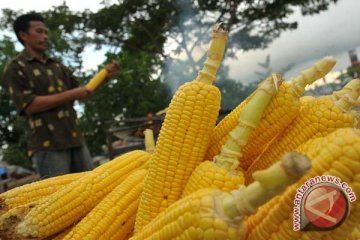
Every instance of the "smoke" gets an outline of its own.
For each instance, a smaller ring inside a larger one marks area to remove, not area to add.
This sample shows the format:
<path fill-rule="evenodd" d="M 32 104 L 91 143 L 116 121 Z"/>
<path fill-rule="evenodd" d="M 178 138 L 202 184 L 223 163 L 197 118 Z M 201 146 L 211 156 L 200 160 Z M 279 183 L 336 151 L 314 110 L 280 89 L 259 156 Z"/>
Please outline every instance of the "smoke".
<path fill-rule="evenodd" d="M 178 23 L 176 27 L 173 28 L 165 44 L 165 54 L 168 56 L 165 62 L 165 67 L 163 76 L 165 81 L 173 94 L 179 86 L 194 79 L 197 75 L 198 71 L 202 68 L 207 52 L 211 38 L 211 32 L 212 22 L 210 18 L 208 19 L 199 18 L 196 10 L 189 4 L 179 0 L 176 3 L 180 13 L 177 19 Z"/>

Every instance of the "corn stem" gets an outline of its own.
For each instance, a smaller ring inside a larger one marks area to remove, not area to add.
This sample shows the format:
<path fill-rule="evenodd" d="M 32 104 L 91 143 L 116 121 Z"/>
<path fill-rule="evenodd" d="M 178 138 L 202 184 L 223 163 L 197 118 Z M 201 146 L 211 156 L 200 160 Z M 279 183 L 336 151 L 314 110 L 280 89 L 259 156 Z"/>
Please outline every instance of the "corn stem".
<path fill-rule="evenodd" d="M 241 219 L 245 216 L 247 216 L 255 212 L 257 208 L 267 202 L 274 196 L 283 191 L 288 186 L 302 177 L 311 167 L 309 159 L 305 156 L 296 152 L 290 152 L 282 158 L 283 159 L 267 169 L 253 173 L 253 177 L 256 181 L 247 186 L 243 186 L 224 197 L 222 201 L 222 208 L 225 215 L 232 219 L 237 218 Z"/>
<path fill-rule="evenodd" d="M 238 126 L 233 129 L 229 134 L 229 138 L 228 139 L 222 148 L 220 154 L 214 157 L 215 163 L 229 171 L 237 169 L 238 165 L 239 165 L 238 158 L 241 157 L 241 152 L 243 148 L 246 144 L 253 130 L 257 127 L 266 108 L 270 102 L 272 97 L 277 90 L 278 86 L 283 80 L 281 76 L 277 74 L 273 74 L 272 76 L 267 78 L 258 88 L 250 100 L 242 111 L 239 117 L 239 122 Z"/>
<path fill-rule="evenodd" d="M 301 74 L 294 79 L 293 79 L 291 83 L 293 87 L 294 91 L 297 96 L 301 96 L 304 92 L 307 85 L 312 84 L 312 83 L 326 74 L 333 68 L 336 63 L 335 59 L 332 57 L 325 57 L 316 63 L 311 67 L 301 72 Z"/>
<path fill-rule="evenodd" d="M 216 78 L 216 74 L 219 68 L 223 58 L 226 45 L 228 38 L 228 32 L 221 28 L 221 23 L 217 24 L 215 24 L 212 31 L 212 38 L 208 52 L 207 58 L 204 64 L 203 68 L 199 73 L 198 77 L 195 80 L 200 81 L 208 84 L 212 84 Z"/>

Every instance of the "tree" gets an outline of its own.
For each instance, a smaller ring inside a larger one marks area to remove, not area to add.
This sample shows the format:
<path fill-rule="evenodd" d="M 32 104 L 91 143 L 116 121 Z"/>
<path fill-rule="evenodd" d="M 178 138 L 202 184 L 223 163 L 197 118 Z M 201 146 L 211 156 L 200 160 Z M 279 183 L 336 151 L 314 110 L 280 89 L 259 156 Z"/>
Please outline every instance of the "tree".
<path fill-rule="evenodd" d="M 174 1 L 168 0 L 156 0 L 152 1 L 138 0 L 126 0 L 115 4 L 109 4 L 104 0 L 102 8 L 96 12 L 85 11 L 81 12 L 74 12 L 69 10 L 65 3 L 42 13 L 47 18 L 47 24 L 50 28 L 51 56 L 59 58 L 74 70 L 79 79 L 83 82 L 90 78 L 94 72 L 82 73 L 82 64 L 81 53 L 85 46 L 92 45 L 99 49 L 107 49 L 109 58 L 121 60 L 123 71 L 114 82 L 96 92 L 92 99 L 83 105 L 84 111 L 81 121 L 87 136 L 90 140 L 92 153 L 99 153 L 101 143 L 105 142 L 104 133 L 105 121 L 114 119 L 114 116 L 134 117 L 143 116 L 148 112 L 163 109 L 168 103 L 170 98 L 168 87 L 173 91 L 183 82 L 193 79 L 203 63 L 210 38 L 210 29 L 213 24 L 220 21 L 224 22 L 229 30 L 230 34 L 227 52 L 227 57 L 234 57 L 236 51 L 246 51 L 251 49 L 264 48 L 284 31 L 297 28 L 297 23 L 288 19 L 296 8 L 300 8 L 303 14 L 315 14 L 327 9 L 329 5 L 337 0 L 256 1 L 234 0 L 199 0 L 195 1 L 183 0 Z M 233 83 L 228 77 L 224 68 L 224 74 L 220 73 L 217 81 L 227 94 L 225 107 L 233 107 L 235 102 L 246 97 L 255 84 L 245 86 L 241 83 Z M 12 22 L 19 13 L 9 10 L 4 10 L 0 23 L 0 30 L 10 30 Z M 2 112 L 4 121 L 8 126 L 11 121 L 6 112 Z M 165 45 L 173 45 L 173 51 L 169 53 L 165 51 Z M 4 100 L 8 106 L 10 101 Z M 8 142 L 8 136 L 4 141 Z"/>

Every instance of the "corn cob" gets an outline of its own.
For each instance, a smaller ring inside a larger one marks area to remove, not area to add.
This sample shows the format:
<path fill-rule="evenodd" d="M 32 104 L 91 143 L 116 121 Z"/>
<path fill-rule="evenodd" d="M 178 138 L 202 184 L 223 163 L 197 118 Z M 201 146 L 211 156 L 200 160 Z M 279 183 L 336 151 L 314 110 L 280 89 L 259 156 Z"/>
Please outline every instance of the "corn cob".
<path fill-rule="evenodd" d="M 275 197 L 265 204 L 258 209 L 258 210 L 255 215 L 250 215 L 246 221 L 248 228 L 248 229 L 252 229 L 256 226 L 263 220 L 265 216 L 267 216 L 270 210 L 279 204 L 280 199 L 281 195 Z M 315 153 L 319 151 L 319 147 L 321 147 L 323 143 L 324 139 L 323 137 L 318 137 L 320 138 L 315 138 L 310 140 L 306 142 L 307 143 L 302 145 L 296 150 L 303 153 L 307 153 L 309 156 L 309 152 Z"/>
<path fill-rule="evenodd" d="M 288 126 L 295 117 L 299 111 L 300 107 L 299 97 L 302 95 L 307 85 L 324 76 L 330 71 L 335 64 L 335 60 L 331 57 L 327 57 L 314 64 L 312 67 L 301 72 L 301 74 L 289 83 L 285 82 L 280 86 L 277 93 L 270 103 L 261 120 L 258 127 L 253 131 L 247 144 L 243 150 L 243 154 L 239 159 L 241 169 L 246 170 L 252 162 L 264 149 L 267 144 L 271 140 Z M 251 95 L 222 120 L 216 127 L 212 135 L 211 136 L 209 148 L 205 159 L 211 159 L 219 153 L 222 145 L 225 143 L 229 136 L 229 132 L 236 127 L 239 115 L 251 97 Z"/>
<path fill-rule="evenodd" d="M 356 128 L 360 129 L 360 112 L 359 111 L 355 111 L 352 113 L 354 113 L 356 120 Z"/>
<path fill-rule="evenodd" d="M 15 233 L 15 229 L 14 226 L 19 223 L 24 216 L 36 205 L 39 203 L 37 202 L 32 202 L 34 203 L 29 203 L 11 208 L 11 209 L 0 216 L 0 239 L 26 239 L 21 237 L 16 237 Z"/>
<path fill-rule="evenodd" d="M 74 225 L 67 228 L 54 236 L 49 237 L 49 240 L 51 239 L 52 240 L 63 240 L 66 235 L 77 225 L 75 223 Z"/>
<path fill-rule="evenodd" d="M 271 209 L 278 205 L 280 198 L 281 195 L 279 195 L 272 198 L 272 199 L 263 205 L 259 207 L 255 214 L 250 215 L 245 219 L 246 223 L 247 229 L 253 229 L 262 222 L 263 219 L 267 216 Z"/>
<path fill-rule="evenodd" d="M 247 220 L 247 222 L 249 229 L 253 228 L 261 222 L 262 220 L 275 205 L 279 203 L 279 200 L 280 196 L 277 196 L 270 201 L 264 205 L 260 207 L 255 215 L 251 215 Z M 307 152 L 311 151 L 311 152 L 316 154 L 320 149 L 322 145 L 323 137 L 318 137 L 320 138 L 315 138 L 308 140 L 306 144 L 301 145 L 298 149 L 299 151 L 303 152 Z M 302 107 L 306 104 L 315 99 L 314 97 L 310 96 L 305 96 L 300 98 L 301 103 Z M 338 91 L 338 95 L 335 97 L 339 98 L 341 93 L 346 93 L 350 91 L 342 92 Z"/>
<path fill-rule="evenodd" d="M 223 56 L 227 39 L 227 32 L 221 29 L 219 25 L 216 25 L 213 30 L 212 40 L 210 46 L 207 59 L 202 70 L 194 81 L 184 84 L 178 89 L 173 98 L 167 111 L 165 119 L 160 132 L 155 152 L 150 163 L 149 172 L 144 183 L 144 188 L 141 198 L 138 212 L 136 217 L 135 232 L 139 230 L 154 218 L 157 214 L 165 209 L 180 198 L 184 187 L 193 170 L 203 160 L 209 142 L 210 134 L 214 128 L 220 107 L 220 90 L 211 84 L 215 80 L 215 76 Z"/>
<path fill-rule="evenodd" d="M 95 75 L 85 86 L 85 88 L 91 91 L 93 91 L 97 89 L 104 81 L 108 75 L 108 73 L 107 69 L 104 68 L 97 73 Z"/>
<path fill-rule="evenodd" d="M 24 185 L 10 190 L 0 194 L 0 215 L 12 208 L 30 203 L 36 201 L 57 191 L 64 186 L 77 179 L 85 175 L 87 173 L 85 172 L 79 173 L 68 174 L 47 179 L 42 180 Z"/>
<path fill-rule="evenodd" d="M 354 127 L 356 122 L 355 117 L 351 110 L 357 99 L 360 93 L 359 91 L 352 91 L 351 93 L 344 95 L 338 100 L 334 101 L 331 97 L 326 96 L 320 97 L 310 102 L 303 107 L 298 115 L 287 129 L 279 135 L 276 139 L 249 168 L 245 173 L 245 181 L 247 184 L 251 182 L 253 178 L 251 176 L 254 171 L 268 167 L 274 162 L 274 159 L 281 157 L 281 155 L 288 151 L 295 150 L 300 145 L 310 139 L 313 138 L 324 136 L 336 129 L 346 127 Z"/>
<path fill-rule="evenodd" d="M 145 142 L 145 147 L 146 151 L 152 154 L 153 152 L 154 154 L 155 148 L 155 142 L 153 132 L 151 129 L 146 129 L 144 132 L 145 139 L 144 144 Z"/>
<path fill-rule="evenodd" d="M 25 216 L 31 209 L 38 205 L 40 200 L 46 196 L 51 194 L 67 184 L 87 174 L 86 171 L 82 173 L 76 173 L 59 176 L 28 184 L 6 192 L 0 195 L 3 200 L 3 208 L 4 212 L 7 211 L 7 213 L 0 217 L 0 236 L 4 239 L 11 238 L 11 239 L 15 238 L 13 235 L 14 231 L 7 231 L 10 229 L 14 229 L 14 226 L 21 220 L 21 216 Z M 147 129 L 144 134 L 145 136 L 145 147 L 147 152 L 151 153 L 154 149 L 154 141 L 152 129 Z M 62 239 L 71 230 L 72 226 L 70 227 L 53 237 L 52 235 L 49 239 Z M 142 166 L 146 167 L 147 162 Z M 24 240 L 24 237 L 20 238 Z"/>
<path fill-rule="evenodd" d="M 130 240 L 157 239 L 165 240 L 172 239 L 244 239 L 246 232 L 243 223 L 243 218 L 252 213 L 261 205 L 285 189 L 285 187 L 299 179 L 310 167 L 307 157 L 300 154 L 293 153 L 288 155 L 282 160 L 260 173 L 262 177 L 252 184 L 248 186 L 242 186 L 238 189 L 231 192 L 223 192 L 217 189 L 208 188 L 199 190 L 176 202 L 163 212 L 159 214 L 156 218 L 133 237 Z"/>
<path fill-rule="evenodd" d="M 358 201 L 351 203 L 351 211 L 349 217 L 342 225 L 335 229 L 330 231 L 317 231 L 303 232 L 293 231 L 292 222 L 293 224 L 293 205 L 296 193 L 298 188 L 307 181 L 315 176 L 328 175 L 339 177 L 343 182 L 346 181 L 358 197 L 360 193 L 360 130 L 351 128 L 343 128 L 335 131 L 324 137 L 310 140 L 299 147 L 298 151 L 312 159 L 312 170 L 293 185 L 287 188 L 285 192 L 278 197 L 278 201 L 271 208 L 267 208 L 268 210 L 266 215 L 256 213 L 248 219 L 259 224 L 249 224 L 248 240 L 266 240 L 299 239 L 306 240 L 310 239 L 329 240 L 342 240 L 347 238 L 348 236 L 359 223 L 358 220 L 360 216 L 360 205 Z"/>
<path fill-rule="evenodd" d="M 147 169 L 141 169 L 134 172 L 129 176 L 100 202 L 90 213 L 63 238 L 63 240 L 81 240 L 85 239 L 90 240 L 99 240 L 124 239 L 133 229 L 135 222 L 135 216 L 138 206 L 144 178 L 147 172 Z"/>
<path fill-rule="evenodd" d="M 302 96 L 300 99 L 300 104 L 302 108 L 303 106 L 311 101 L 312 101 L 317 98 L 313 97 L 314 96 Z"/>
<path fill-rule="evenodd" d="M 118 185 L 133 171 L 140 168 L 150 157 L 149 153 L 139 150 L 135 150 L 119 157 L 109 162 L 98 167 L 81 178 L 72 182 L 53 194 L 43 199 L 44 201 L 34 207 L 15 228 L 15 233 L 20 237 L 25 237 L 41 238 L 50 236 L 66 228 L 86 215 L 98 202 Z"/>
<path fill-rule="evenodd" d="M 218 188 L 223 191 L 229 191 L 235 189 L 244 184 L 244 178 L 242 172 L 237 170 L 239 164 L 238 159 L 242 153 L 242 149 L 246 144 L 252 131 L 256 128 L 268 104 L 278 88 L 277 86 L 282 83 L 283 79 L 280 75 L 274 74 L 268 78 L 261 84 L 240 114 L 237 127 L 236 127 L 230 132 L 230 136 L 225 144 L 222 148 L 220 154 L 214 157 L 213 161 L 204 161 L 196 168 L 190 177 L 186 185 L 183 193 L 183 197 L 188 195 L 202 188 L 206 188 L 211 187 Z"/>

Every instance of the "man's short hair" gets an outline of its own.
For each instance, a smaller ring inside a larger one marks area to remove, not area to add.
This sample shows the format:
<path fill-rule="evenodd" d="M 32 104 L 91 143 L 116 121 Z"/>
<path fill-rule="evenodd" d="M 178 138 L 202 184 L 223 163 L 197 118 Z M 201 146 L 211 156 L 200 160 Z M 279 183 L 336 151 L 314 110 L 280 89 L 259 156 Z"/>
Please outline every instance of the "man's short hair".
<path fill-rule="evenodd" d="M 21 38 L 20 37 L 20 32 L 27 32 L 29 29 L 31 20 L 32 21 L 39 21 L 44 22 L 44 18 L 39 14 L 32 12 L 31 13 L 25 14 L 20 16 L 14 21 L 13 28 L 18 40 L 24 45 L 24 44 Z"/>

